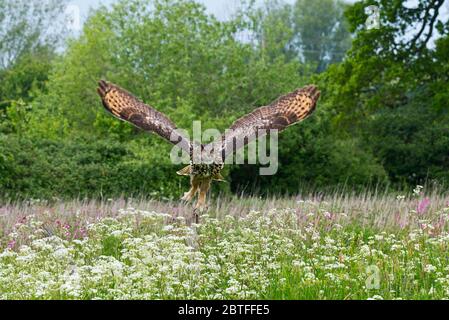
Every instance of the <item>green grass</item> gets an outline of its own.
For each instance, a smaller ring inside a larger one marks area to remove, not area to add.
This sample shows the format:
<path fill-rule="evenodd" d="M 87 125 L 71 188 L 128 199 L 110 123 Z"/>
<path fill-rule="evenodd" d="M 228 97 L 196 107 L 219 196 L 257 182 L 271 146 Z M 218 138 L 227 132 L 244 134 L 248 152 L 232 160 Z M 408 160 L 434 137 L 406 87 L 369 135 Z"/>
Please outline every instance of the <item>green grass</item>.
<path fill-rule="evenodd" d="M 0 207 L 0 298 L 5 299 L 438 299 L 449 298 L 449 274 L 447 221 L 449 213 L 449 198 L 436 194 L 416 194 L 405 199 L 387 195 L 335 195 L 319 199 L 309 196 L 305 201 L 298 198 L 272 199 L 244 198 L 216 199 L 211 206 L 209 214 L 203 216 L 200 225 L 191 224 L 191 209 L 172 202 L 121 200 L 98 202 L 77 201 L 51 204 L 35 201 L 23 204 L 5 204 Z"/>

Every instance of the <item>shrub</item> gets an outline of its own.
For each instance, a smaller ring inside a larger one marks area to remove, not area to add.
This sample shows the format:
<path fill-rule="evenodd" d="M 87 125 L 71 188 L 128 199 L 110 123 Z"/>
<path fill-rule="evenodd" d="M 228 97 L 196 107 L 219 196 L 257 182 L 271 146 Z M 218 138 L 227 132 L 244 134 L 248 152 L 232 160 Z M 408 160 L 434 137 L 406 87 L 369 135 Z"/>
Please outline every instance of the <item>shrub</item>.
<path fill-rule="evenodd" d="M 143 155 L 133 150 L 131 145 L 112 140 L 88 138 L 77 138 L 73 140 L 41 140 L 33 141 L 28 138 L 19 138 L 14 135 L 0 136 L 0 179 L 1 197 L 14 199 L 29 198 L 50 199 L 54 197 L 70 198 L 77 197 L 100 198 L 120 196 L 150 195 L 154 197 L 178 197 L 182 189 L 187 188 L 188 179 L 182 179 L 175 174 L 177 168 L 170 163 L 168 157 L 163 157 L 164 153 L 154 151 L 160 150 L 160 146 L 149 146 L 147 155 Z"/>

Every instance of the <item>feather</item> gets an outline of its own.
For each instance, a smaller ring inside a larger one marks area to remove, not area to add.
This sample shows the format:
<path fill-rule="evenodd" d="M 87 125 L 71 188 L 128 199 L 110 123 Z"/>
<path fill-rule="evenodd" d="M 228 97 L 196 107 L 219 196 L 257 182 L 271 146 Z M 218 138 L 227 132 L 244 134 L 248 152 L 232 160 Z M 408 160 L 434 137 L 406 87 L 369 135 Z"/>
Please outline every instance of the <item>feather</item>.
<path fill-rule="evenodd" d="M 239 149 L 250 142 L 268 133 L 269 130 L 275 130 L 282 131 L 288 127 L 297 123 L 305 119 L 313 113 L 316 107 L 316 104 L 320 96 L 320 92 L 314 84 L 300 89 L 281 97 L 268 106 L 260 107 L 249 114 L 237 120 L 230 128 L 229 132 L 222 136 L 221 141 L 213 142 L 205 147 L 211 154 L 215 154 L 216 150 L 220 150 L 221 157 L 223 162 L 229 156 L 233 154 Z"/>
<path fill-rule="evenodd" d="M 150 106 L 145 104 L 128 92 L 120 87 L 102 80 L 101 79 L 97 91 L 101 98 L 103 105 L 107 111 L 119 119 L 130 123 L 143 130 L 155 133 L 172 143 L 177 145 L 190 155 L 191 147 L 190 141 L 178 132 L 175 124 L 166 116 Z"/>
<path fill-rule="evenodd" d="M 190 165 L 186 167 L 185 167 L 181 170 L 177 172 L 178 175 L 183 176 L 190 176 L 191 172 L 191 167 Z"/>

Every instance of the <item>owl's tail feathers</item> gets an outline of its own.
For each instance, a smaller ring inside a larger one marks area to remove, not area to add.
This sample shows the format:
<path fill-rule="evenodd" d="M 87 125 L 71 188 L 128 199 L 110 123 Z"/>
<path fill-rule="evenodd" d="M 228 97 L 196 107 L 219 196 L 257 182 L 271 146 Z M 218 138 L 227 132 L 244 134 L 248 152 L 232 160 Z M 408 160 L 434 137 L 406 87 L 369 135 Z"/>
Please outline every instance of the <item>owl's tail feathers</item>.
<path fill-rule="evenodd" d="M 191 172 L 191 167 L 190 165 L 177 172 L 178 175 L 183 176 L 190 176 Z"/>

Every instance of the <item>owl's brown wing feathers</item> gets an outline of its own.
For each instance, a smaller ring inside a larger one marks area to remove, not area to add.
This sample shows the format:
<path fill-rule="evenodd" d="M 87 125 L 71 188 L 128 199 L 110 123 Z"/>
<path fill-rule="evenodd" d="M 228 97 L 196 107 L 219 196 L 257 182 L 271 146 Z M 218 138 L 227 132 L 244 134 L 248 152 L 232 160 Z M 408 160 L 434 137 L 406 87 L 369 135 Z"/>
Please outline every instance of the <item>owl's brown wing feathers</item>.
<path fill-rule="evenodd" d="M 120 87 L 102 80 L 99 82 L 99 86 L 97 90 L 107 111 L 119 119 L 131 123 L 137 127 L 146 131 L 153 132 L 159 135 L 172 143 L 177 145 L 190 154 L 190 141 L 179 133 L 175 124 L 166 116 L 150 106 L 145 104 L 128 92 Z"/>
<path fill-rule="evenodd" d="M 290 126 L 303 120 L 313 113 L 316 107 L 316 104 L 320 96 L 320 92 L 316 86 L 311 85 L 300 89 L 281 97 L 270 105 L 258 108 L 251 113 L 237 120 L 230 128 L 229 132 L 222 137 L 221 141 L 215 142 L 205 147 L 210 152 L 220 155 L 223 161 L 229 156 L 245 145 L 263 135 L 267 134 L 269 130 L 276 129 L 280 132 Z"/>

